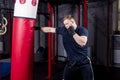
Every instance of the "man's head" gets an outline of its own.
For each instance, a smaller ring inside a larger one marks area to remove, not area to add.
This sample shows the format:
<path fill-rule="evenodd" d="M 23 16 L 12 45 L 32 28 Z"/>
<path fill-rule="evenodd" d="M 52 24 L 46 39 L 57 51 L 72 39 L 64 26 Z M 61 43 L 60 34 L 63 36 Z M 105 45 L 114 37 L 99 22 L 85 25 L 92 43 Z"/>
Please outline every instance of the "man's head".
<path fill-rule="evenodd" d="M 73 16 L 72 15 L 68 15 L 63 18 L 63 22 L 65 26 L 67 29 L 71 26 L 75 27 L 73 28 L 77 27 L 77 25 Z"/>

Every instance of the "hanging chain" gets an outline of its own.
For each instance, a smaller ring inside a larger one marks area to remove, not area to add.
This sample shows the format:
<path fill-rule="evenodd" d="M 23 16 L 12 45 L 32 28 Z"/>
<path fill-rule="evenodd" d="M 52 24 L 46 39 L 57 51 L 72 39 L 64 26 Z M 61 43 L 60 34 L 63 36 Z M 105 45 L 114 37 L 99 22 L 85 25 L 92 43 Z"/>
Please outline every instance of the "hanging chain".
<path fill-rule="evenodd" d="M 7 27 L 6 27 L 8 23 L 7 19 L 2 15 L 1 14 L 2 18 L 1 16 L 0 28 L 0 35 L 4 35 L 7 31 Z"/>

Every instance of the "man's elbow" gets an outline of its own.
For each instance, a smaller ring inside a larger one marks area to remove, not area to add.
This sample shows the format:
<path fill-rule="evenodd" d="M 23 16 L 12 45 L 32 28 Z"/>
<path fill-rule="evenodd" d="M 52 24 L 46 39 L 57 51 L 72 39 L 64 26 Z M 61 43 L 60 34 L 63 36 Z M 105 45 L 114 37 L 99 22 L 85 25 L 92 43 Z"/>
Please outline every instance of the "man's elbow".
<path fill-rule="evenodd" d="M 85 46 L 86 44 L 86 42 L 83 42 L 78 44 L 81 46 Z"/>

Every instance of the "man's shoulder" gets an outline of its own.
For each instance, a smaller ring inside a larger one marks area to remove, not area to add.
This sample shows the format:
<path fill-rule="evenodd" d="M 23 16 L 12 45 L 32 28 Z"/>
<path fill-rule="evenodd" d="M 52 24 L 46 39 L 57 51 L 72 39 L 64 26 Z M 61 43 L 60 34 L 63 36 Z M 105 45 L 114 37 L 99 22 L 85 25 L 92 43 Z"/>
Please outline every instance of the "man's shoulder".
<path fill-rule="evenodd" d="M 63 26 L 59 27 L 56 27 L 56 33 L 63 33 L 65 31 L 65 27 Z"/>
<path fill-rule="evenodd" d="M 81 25 L 77 27 L 80 29 L 88 30 L 87 29 L 87 28 L 83 26 L 82 27 Z"/>
<path fill-rule="evenodd" d="M 60 26 L 55 28 L 59 29 L 65 29 L 65 27 L 63 26 Z"/>

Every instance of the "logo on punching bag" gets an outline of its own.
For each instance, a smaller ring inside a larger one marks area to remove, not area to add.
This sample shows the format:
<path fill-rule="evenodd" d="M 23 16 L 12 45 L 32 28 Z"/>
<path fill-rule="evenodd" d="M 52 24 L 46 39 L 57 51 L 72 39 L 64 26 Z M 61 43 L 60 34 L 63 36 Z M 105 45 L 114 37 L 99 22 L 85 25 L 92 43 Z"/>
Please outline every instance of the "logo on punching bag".
<path fill-rule="evenodd" d="M 36 6 L 36 0 L 31 0 L 32 5 L 35 6 Z M 27 1 L 25 0 L 20 0 L 20 3 L 23 4 Z"/>
<path fill-rule="evenodd" d="M 36 6 L 37 2 L 36 4 L 36 0 L 32 0 L 32 5 L 35 6 Z"/>
<path fill-rule="evenodd" d="M 25 0 L 20 0 L 20 3 L 23 4 L 27 1 Z"/>
<path fill-rule="evenodd" d="M 15 0 L 14 14 L 14 16 L 19 17 L 32 18 L 36 18 L 37 9 L 38 5 L 38 0 Z"/>

